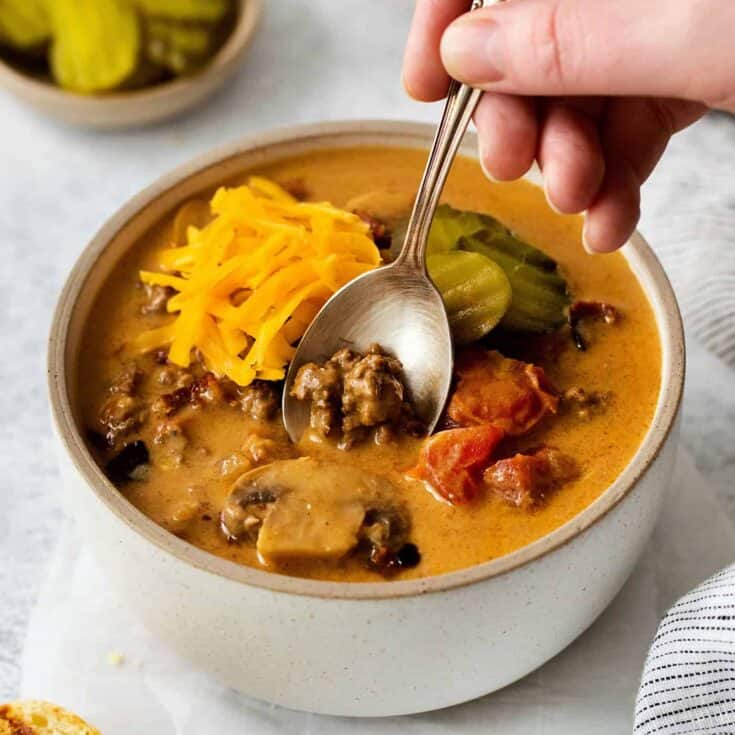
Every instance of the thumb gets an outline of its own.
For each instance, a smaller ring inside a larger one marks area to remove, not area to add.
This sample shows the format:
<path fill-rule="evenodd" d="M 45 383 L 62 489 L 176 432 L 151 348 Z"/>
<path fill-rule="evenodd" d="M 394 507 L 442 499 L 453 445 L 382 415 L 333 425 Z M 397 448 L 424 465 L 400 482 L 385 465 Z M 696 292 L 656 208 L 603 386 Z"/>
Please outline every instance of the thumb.
<path fill-rule="evenodd" d="M 623 95 L 675 97 L 701 101 L 714 107 L 735 108 L 735 45 L 732 41 L 732 30 L 735 26 L 735 3 L 701 0 L 678 0 L 664 4 L 659 0 L 511 0 L 504 3 L 463 15 L 446 28 L 441 43 L 442 61 L 450 75 L 467 83 L 491 91 L 525 95 L 563 96 L 586 95 Z"/>

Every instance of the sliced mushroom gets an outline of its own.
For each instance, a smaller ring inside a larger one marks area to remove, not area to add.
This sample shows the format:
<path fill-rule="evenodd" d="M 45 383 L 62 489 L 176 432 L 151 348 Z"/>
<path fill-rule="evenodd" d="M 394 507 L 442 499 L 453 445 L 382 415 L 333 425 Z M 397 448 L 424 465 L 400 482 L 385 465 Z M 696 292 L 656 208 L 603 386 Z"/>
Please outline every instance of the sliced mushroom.
<path fill-rule="evenodd" d="M 277 497 L 271 490 L 264 490 L 252 489 L 245 483 L 241 488 L 230 495 L 222 511 L 220 518 L 221 529 L 227 539 L 231 541 L 237 541 L 246 540 L 254 542 L 257 540 L 263 521 Z"/>
<path fill-rule="evenodd" d="M 387 498 L 395 495 L 395 489 L 388 480 L 346 464 L 321 461 L 310 457 L 292 460 L 281 460 L 244 474 L 235 483 L 221 515 L 222 530 L 230 540 L 256 540 L 259 555 L 266 564 L 320 559 L 331 560 L 343 557 L 359 544 L 367 509 L 384 506 Z M 374 527 L 372 532 L 378 541 L 391 537 L 390 522 L 373 514 Z"/>
<path fill-rule="evenodd" d="M 359 532 L 365 513 L 364 505 L 356 498 L 321 498 L 318 493 L 307 495 L 295 491 L 283 495 L 274 506 L 272 512 L 267 515 L 258 536 L 257 547 L 259 555 L 267 562 L 285 562 L 295 560 L 338 559 L 344 556 L 357 545 Z"/>
<path fill-rule="evenodd" d="M 220 529 L 227 539 L 232 542 L 247 541 L 252 543 L 256 542 L 264 519 L 272 509 L 275 502 L 286 490 L 277 477 L 273 476 L 271 469 L 274 465 L 269 465 L 250 470 L 239 476 L 232 486 L 220 515 Z"/>

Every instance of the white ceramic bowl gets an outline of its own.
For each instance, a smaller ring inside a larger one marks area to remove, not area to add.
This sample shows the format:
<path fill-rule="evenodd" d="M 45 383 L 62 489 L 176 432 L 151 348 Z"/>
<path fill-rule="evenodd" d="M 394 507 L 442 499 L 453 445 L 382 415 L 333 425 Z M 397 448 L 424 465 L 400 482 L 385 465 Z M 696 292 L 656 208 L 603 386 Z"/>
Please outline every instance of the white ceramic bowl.
<path fill-rule="evenodd" d="M 0 85 L 28 104 L 47 116 L 84 127 L 100 129 L 118 129 L 143 125 L 167 119 L 197 106 L 224 84 L 235 72 L 252 39 L 262 12 L 263 0 L 239 0 L 240 10 L 234 28 L 222 47 L 203 69 L 192 75 L 144 88 L 99 95 L 83 95 L 70 92 L 22 73 L 10 65 L 0 60 Z"/>
<path fill-rule="evenodd" d="M 653 423 L 634 459 L 613 485 L 574 519 L 543 538 L 507 556 L 461 571 L 426 579 L 355 584 L 289 578 L 234 564 L 201 551 L 163 530 L 126 501 L 101 472 L 86 449 L 75 418 L 74 375 L 81 332 L 95 294 L 120 257 L 147 229 L 188 198 L 251 167 L 320 147 L 371 145 L 428 147 L 434 130 L 424 125 L 370 121 L 307 126 L 254 137 L 219 150 L 173 172 L 131 200 L 103 227 L 77 262 L 62 293 L 52 327 L 49 356 L 50 398 L 59 446 L 66 498 L 111 582 L 148 627 L 196 665 L 245 694 L 296 709 L 343 715 L 379 716 L 419 712 L 449 706 L 494 691 L 522 677 L 559 652 L 591 624 L 618 592 L 640 555 L 658 517 L 674 461 L 684 370 L 684 345 L 681 320 L 671 286 L 650 248 L 637 234 L 624 250 L 653 307 L 662 341 L 662 388 Z M 474 156 L 477 142 L 469 135 L 461 152 Z"/>

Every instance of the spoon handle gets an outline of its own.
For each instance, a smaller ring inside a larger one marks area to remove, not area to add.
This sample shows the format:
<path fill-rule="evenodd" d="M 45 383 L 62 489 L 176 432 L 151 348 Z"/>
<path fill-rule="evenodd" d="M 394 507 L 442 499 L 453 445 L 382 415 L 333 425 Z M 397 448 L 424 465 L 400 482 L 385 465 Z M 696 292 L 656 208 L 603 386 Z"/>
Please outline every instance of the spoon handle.
<path fill-rule="evenodd" d="M 395 263 L 405 265 L 422 273 L 426 273 L 425 256 L 429 230 L 440 196 L 453 161 L 473 113 L 483 91 L 452 80 L 448 93 L 441 120 L 438 126 L 408 224 L 403 245 Z M 470 11 L 480 8 L 503 0 L 473 0 Z"/>

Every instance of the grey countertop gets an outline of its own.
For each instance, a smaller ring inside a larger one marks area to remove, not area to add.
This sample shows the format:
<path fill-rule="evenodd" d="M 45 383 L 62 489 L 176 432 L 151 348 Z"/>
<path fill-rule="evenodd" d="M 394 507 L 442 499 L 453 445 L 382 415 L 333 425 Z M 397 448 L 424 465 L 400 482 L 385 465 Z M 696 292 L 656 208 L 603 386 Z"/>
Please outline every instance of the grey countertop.
<path fill-rule="evenodd" d="M 271 127 L 318 120 L 353 118 L 437 119 L 436 106 L 415 104 L 404 96 L 398 72 L 412 4 L 387 1 L 334 3 L 329 0 L 292 0 L 287 3 L 268 3 L 266 16 L 249 55 L 236 79 L 202 110 L 174 122 L 135 131 L 102 134 L 70 128 L 41 118 L 4 93 L 0 98 L 0 242 L 3 256 L 0 268 L 0 342 L 3 358 L 0 362 L 0 444 L 4 469 L 0 523 L 0 702 L 16 695 L 26 623 L 62 522 L 59 480 L 55 461 L 45 389 L 45 350 L 48 327 L 56 296 L 74 260 L 96 230 L 121 203 L 165 171 L 222 142 Z M 686 312 L 687 294 L 697 287 L 698 269 L 665 244 L 682 236 L 681 222 L 705 222 L 711 234 L 703 243 L 691 243 L 696 262 L 712 269 L 733 245 L 735 226 L 735 122 L 724 116 L 712 116 L 676 139 L 666 159 L 645 190 L 643 228 L 668 265 Z M 731 518 L 735 521 L 735 413 L 721 397 L 734 394 L 735 377 L 695 341 L 690 341 L 690 368 L 682 439 L 709 480 L 719 488 Z"/>

